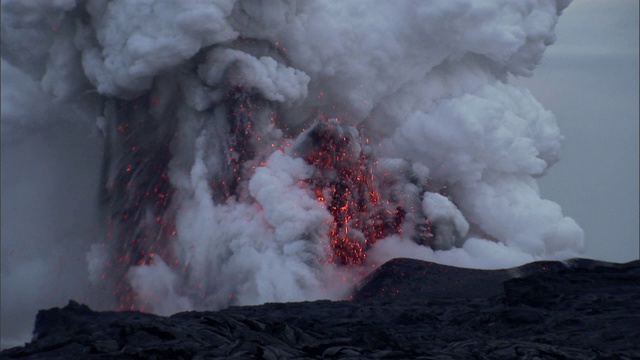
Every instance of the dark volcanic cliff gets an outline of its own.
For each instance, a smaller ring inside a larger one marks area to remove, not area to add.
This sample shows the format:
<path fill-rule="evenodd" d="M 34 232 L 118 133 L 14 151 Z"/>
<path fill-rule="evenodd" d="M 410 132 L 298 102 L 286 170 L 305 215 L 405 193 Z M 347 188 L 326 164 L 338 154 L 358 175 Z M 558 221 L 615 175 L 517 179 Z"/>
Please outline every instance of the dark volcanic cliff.
<path fill-rule="evenodd" d="M 218 312 L 187 312 L 165 317 L 135 312 L 94 312 L 86 306 L 71 302 L 66 307 L 40 311 L 37 317 L 33 341 L 25 346 L 5 350 L 0 355 L 1 359 L 218 359 L 235 358 L 258 359 L 350 358 L 361 359 L 640 359 L 640 260 L 624 264 L 612 264 L 580 259 L 567 262 L 538 262 L 507 270 L 482 270 L 462 269 L 409 259 L 395 259 L 382 266 L 367 278 L 355 292 L 352 301 L 321 301 L 297 303 L 275 303 L 258 306 L 234 307 Z"/>

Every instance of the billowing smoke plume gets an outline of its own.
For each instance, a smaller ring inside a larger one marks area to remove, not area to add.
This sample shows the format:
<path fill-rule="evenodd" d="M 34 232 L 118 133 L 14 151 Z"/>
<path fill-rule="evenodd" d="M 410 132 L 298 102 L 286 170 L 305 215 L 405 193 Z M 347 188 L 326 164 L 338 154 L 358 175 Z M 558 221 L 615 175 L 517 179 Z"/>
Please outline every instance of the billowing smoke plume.
<path fill-rule="evenodd" d="M 15 67 L 34 78 L 50 98 L 30 87 L 43 100 L 18 98 L 30 93 L 17 90 L 5 99 L 3 70 L 3 171 L 6 150 L 24 160 L 20 145 L 30 151 L 45 139 L 57 138 L 58 143 L 85 144 L 72 151 L 47 152 L 49 158 L 74 156 L 47 172 L 53 178 L 95 185 L 95 191 L 70 190 L 63 196 L 10 200 L 17 202 L 54 201 L 65 209 L 78 198 L 82 216 L 70 227 L 88 228 L 79 236 L 60 235 L 45 247 L 75 256 L 51 261 L 77 263 L 73 275 L 91 283 L 64 295 L 84 294 L 89 303 L 108 297 L 105 307 L 141 309 L 165 314 L 188 309 L 217 309 L 233 304 L 343 297 L 358 278 L 383 261 L 401 255 L 467 267 L 492 268 L 512 266 L 533 260 L 570 257 L 583 250 L 583 231 L 551 201 L 542 199 L 535 180 L 557 161 L 562 138 L 554 118 L 528 91 L 508 84 L 509 75 L 529 76 L 554 38 L 553 27 L 569 1 L 541 0 L 343 1 L 243 0 L 45 1 L 2 0 L 2 66 L 17 75 Z M 4 296 L 19 279 L 25 257 L 5 255 L 24 242 L 39 243 L 3 221 L 2 313 L 14 311 Z M 58 211 L 49 211 L 40 219 L 18 219 L 23 222 L 58 222 Z M 56 191 L 44 178 L 28 182 L 31 186 Z M 3 186 L 3 216 L 11 211 Z M 91 138 L 79 134 L 89 125 L 94 128 Z M 33 159 L 25 167 L 41 165 L 44 160 Z M 42 298 L 49 294 L 34 290 Z"/>

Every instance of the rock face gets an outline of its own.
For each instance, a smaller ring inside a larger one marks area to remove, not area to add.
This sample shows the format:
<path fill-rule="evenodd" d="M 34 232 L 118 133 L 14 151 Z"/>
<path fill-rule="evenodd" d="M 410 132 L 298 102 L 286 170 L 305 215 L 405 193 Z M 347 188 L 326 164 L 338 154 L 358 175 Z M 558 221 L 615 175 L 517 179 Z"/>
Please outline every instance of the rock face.
<path fill-rule="evenodd" d="M 301 359 L 337 358 L 350 359 L 640 359 L 640 260 L 624 264 L 612 264 L 579 259 L 567 263 L 539 262 L 508 270 L 479 270 L 461 269 L 408 259 L 395 259 L 381 267 L 366 279 L 356 291 L 351 301 L 321 301 L 297 303 L 274 303 L 257 306 L 234 307 L 218 312 L 185 312 L 166 317 L 136 312 L 97 312 L 72 301 L 66 307 L 40 311 L 37 317 L 33 341 L 25 346 L 5 350 L 0 355 L 4 359 Z"/>

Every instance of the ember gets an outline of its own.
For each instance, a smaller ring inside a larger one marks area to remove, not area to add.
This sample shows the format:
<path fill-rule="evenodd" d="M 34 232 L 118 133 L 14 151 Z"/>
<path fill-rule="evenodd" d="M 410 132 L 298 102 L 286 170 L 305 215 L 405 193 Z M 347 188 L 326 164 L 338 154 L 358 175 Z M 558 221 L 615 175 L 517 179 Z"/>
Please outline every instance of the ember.
<path fill-rule="evenodd" d="M 371 154 L 371 149 L 362 145 L 356 129 L 352 127 L 341 126 L 336 119 L 324 120 L 319 121 L 302 136 L 303 140 L 294 151 L 308 163 L 315 166 L 316 170 L 314 177 L 308 181 L 319 201 L 324 202 L 332 215 L 334 224 L 330 232 L 332 254 L 329 260 L 342 264 L 361 264 L 366 257 L 366 250 L 379 239 L 400 232 L 400 227 L 404 219 L 405 211 L 400 207 L 395 207 L 380 197 L 380 193 L 375 180 L 374 167 L 377 163 Z"/>
<path fill-rule="evenodd" d="M 117 125 L 117 133 L 113 131 L 107 134 L 103 163 L 103 168 L 101 200 L 109 228 L 109 237 L 117 237 L 112 259 L 106 264 L 110 268 L 108 273 L 114 283 L 113 295 L 117 299 L 120 310 L 136 310 L 136 294 L 126 280 L 127 271 L 134 266 L 153 264 L 154 253 L 159 253 L 165 259 L 171 262 L 173 255 L 169 245 L 171 237 L 175 235 L 175 223 L 170 205 L 174 192 L 166 173 L 171 156 L 169 147 L 173 134 L 172 126 L 158 127 L 147 106 L 149 102 L 146 96 L 129 102 L 120 101 L 116 110 L 112 108 Z"/>

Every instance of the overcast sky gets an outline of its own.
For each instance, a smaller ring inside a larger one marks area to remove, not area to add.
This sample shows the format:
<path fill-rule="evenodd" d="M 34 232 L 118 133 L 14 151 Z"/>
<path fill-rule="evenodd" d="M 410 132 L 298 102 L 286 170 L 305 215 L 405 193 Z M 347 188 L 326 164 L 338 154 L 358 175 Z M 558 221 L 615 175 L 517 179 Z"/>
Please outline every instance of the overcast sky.
<path fill-rule="evenodd" d="M 542 195 L 562 205 L 565 215 L 572 216 L 584 230 L 587 247 L 586 257 L 614 261 L 629 261 L 639 257 L 639 113 L 639 85 L 638 56 L 639 4 L 638 0 L 575 0 L 564 12 L 556 29 L 557 43 L 547 49 L 542 63 L 530 79 L 515 79 L 514 82 L 530 89 L 543 105 L 554 113 L 566 138 L 561 159 L 540 182 Z"/>

